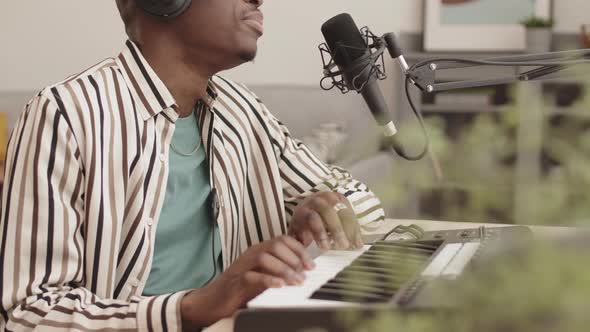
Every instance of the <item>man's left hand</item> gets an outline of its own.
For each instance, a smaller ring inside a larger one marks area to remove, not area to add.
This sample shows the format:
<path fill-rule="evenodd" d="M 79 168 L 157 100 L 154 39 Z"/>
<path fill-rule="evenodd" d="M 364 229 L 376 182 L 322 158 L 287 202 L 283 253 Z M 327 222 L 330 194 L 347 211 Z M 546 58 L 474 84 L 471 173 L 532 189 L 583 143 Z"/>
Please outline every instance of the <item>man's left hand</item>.
<path fill-rule="evenodd" d="M 363 245 L 359 223 L 350 203 L 344 195 L 332 192 L 320 192 L 309 197 L 299 204 L 295 210 L 290 225 L 289 234 L 297 239 L 306 247 L 314 240 L 321 250 L 329 250 L 332 242 L 335 249 L 360 249 Z"/>

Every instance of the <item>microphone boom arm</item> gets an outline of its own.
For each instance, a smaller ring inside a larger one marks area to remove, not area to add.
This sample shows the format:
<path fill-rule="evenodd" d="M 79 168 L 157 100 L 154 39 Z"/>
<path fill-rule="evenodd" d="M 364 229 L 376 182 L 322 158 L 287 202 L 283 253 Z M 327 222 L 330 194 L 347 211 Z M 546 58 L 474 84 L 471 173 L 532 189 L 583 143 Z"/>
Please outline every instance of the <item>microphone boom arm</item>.
<path fill-rule="evenodd" d="M 478 60 L 471 60 L 455 58 L 436 58 L 419 62 L 408 69 L 405 74 L 410 77 L 418 88 L 429 93 L 446 91 L 460 89 L 491 86 L 510 83 L 520 81 L 527 81 L 543 79 L 547 76 L 577 65 L 584 64 L 590 64 L 590 49 L 583 49 L 579 50 L 554 52 L 526 55 L 501 57 Z M 508 66 L 515 67 L 519 66 L 526 67 L 540 67 L 515 75 L 485 79 L 475 79 L 438 83 L 436 81 L 436 71 L 474 67 L 476 66 Z"/>
<path fill-rule="evenodd" d="M 325 43 L 320 44 L 319 48 L 323 64 L 323 76 L 320 82 L 321 89 L 330 90 L 336 87 L 344 94 L 352 91 L 361 92 L 371 111 L 384 131 L 384 135 L 389 139 L 392 147 L 398 155 L 408 160 L 419 160 L 428 153 L 429 143 L 428 135 L 421 112 L 417 109 L 409 92 L 409 86 L 414 85 L 423 91 L 430 93 L 469 88 L 499 85 L 520 81 L 526 81 L 544 79 L 549 75 L 577 65 L 590 64 L 590 49 L 509 56 L 484 59 L 467 59 L 444 57 L 425 60 L 409 66 L 397 41 L 394 33 L 387 33 L 378 38 L 367 28 L 360 29 L 362 39 L 360 43 L 353 40 L 350 45 L 332 41 L 332 49 Z M 405 77 L 405 87 L 406 97 L 424 133 L 425 143 L 423 150 L 418 154 L 410 155 L 406 152 L 402 144 L 396 137 L 397 130 L 386 112 L 387 106 L 376 89 L 376 80 L 386 79 L 383 53 L 386 48 L 392 59 L 397 60 Z M 436 82 L 437 71 L 473 67 L 477 66 L 536 67 L 518 74 L 500 77 L 460 80 L 448 82 Z M 349 14 L 341 14 L 326 22 L 322 28 L 322 32 L 327 24 L 332 29 L 337 21 L 342 26 L 352 26 L 354 30 L 358 30 Z M 347 54 L 362 53 L 348 62 L 345 69 L 335 60 L 337 55 Z"/>

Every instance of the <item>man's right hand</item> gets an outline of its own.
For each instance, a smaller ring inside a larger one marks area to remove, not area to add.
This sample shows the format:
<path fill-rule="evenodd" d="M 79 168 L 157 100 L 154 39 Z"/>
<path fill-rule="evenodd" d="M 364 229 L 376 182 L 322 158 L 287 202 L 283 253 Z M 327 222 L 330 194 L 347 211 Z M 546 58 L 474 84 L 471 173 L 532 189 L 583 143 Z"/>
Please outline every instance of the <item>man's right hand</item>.
<path fill-rule="evenodd" d="M 303 246 L 300 242 L 289 236 L 281 236 L 279 237 L 253 246 L 243 253 L 237 261 L 212 282 L 206 286 L 187 294 L 182 300 L 181 311 L 184 331 L 193 331 L 212 324 L 222 318 L 231 316 L 237 310 L 242 307 L 250 300 L 268 288 L 279 288 L 285 285 L 294 285 L 301 284 L 305 279 L 304 271 L 313 269 L 315 265 Z"/>

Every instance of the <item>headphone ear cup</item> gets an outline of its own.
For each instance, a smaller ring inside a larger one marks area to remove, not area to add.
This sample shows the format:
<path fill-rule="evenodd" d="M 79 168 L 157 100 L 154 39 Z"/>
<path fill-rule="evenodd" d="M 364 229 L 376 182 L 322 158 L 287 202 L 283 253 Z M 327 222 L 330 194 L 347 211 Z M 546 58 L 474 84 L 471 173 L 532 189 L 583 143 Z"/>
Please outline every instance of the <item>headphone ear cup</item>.
<path fill-rule="evenodd" d="M 147 13 L 151 15 L 163 18 L 172 19 L 178 17 L 188 9 L 192 3 L 192 0 L 135 0 L 138 7 Z"/>

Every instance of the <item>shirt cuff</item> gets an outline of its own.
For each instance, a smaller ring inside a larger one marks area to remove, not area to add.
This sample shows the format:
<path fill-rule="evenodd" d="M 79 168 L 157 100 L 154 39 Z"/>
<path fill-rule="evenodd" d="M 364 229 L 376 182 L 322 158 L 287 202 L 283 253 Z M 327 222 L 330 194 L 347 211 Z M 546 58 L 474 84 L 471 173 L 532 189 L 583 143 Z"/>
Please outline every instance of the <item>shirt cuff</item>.
<path fill-rule="evenodd" d="M 190 290 L 183 291 L 169 294 L 143 298 L 138 304 L 137 320 L 139 331 L 155 332 L 166 331 L 182 331 L 181 302 L 186 293 L 190 292 Z"/>

